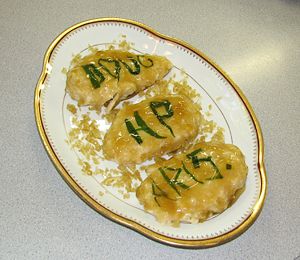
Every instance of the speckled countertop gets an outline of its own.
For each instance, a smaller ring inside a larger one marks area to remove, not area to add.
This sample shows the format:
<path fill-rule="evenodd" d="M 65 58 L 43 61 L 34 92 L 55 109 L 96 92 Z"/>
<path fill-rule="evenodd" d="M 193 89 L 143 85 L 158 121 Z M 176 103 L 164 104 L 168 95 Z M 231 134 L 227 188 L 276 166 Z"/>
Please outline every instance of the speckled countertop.
<path fill-rule="evenodd" d="M 300 175 L 299 170 L 300 112 L 300 2 L 296 0 L 250 1 L 108 1 L 10 1 L 2 0 L 0 12 L 1 65 L 0 112 L 1 131 L 0 160 L 0 259 L 222 259 L 293 259 L 300 255 Z M 258 219 L 248 231 L 233 241 L 215 248 L 200 250 L 192 250 L 173 248 L 153 241 L 98 214 L 75 195 L 59 175 L 48 157 L 40 140 L 35 124 L 33 106 L 34 89 L 42 67 L 43 55 L 51 41 L 62 31 L 77 22 L 98 17 L 121 17 L 140 21 L 163 33 L 183 40 L 201 50 L 220 65 L 240 87 L 250 102 L 261 124 L 265 141 L 265 159 L 269 188 L 264 208 Z"/>

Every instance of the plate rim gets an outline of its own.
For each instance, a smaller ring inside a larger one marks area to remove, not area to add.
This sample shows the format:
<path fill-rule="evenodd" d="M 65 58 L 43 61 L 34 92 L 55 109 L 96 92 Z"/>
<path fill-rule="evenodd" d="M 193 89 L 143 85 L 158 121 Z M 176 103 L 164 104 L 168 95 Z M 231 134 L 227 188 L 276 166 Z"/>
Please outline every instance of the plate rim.
<path fill-rule="evenodd" d="M 223 69 L 203 53 L 189 44 L 181 40 L 162 34 L 150 27 L 146 25 L 136 21 L 128 19 L 112 17 L 96 18 L 80 22 L 68 28 L 59 34 L 53 41 L 48 48 L 44 56 L 42 70 L 35 89 L 34 100 L 34 109 L 36 125 L 43 144 L 49 157 L 61 176 L 71 189 L 87 204 L 96 211 L 105 217 L 118 223 L 130 228 L 151 239 L 173 246 L 185 248 L 206 248 L 216 246 L 230 241 L 242 234 L 252 225 L 259 215 L 263 207 L 267 191 L 267 178 L 264 163 L 264 145 L 262 132 L 257 118 L 249 102 L 238 86 L 227 74 Z M 217 70 L 231 85 L 245 106 L 249 114 L 254 125 L 258 144 L 258 169 L 261 181 L 261 188 L 259 196 L 254 206 L 251 214 L 238 226 L 232 230 L 226 233 L 209 239 L 189 240 L 174 238 L 163 235 L 155 232 L 134 221 L 121 216 L 107 209 L 96 201 L 83 190 L 69 174 L 60 161 L 50 143 L 45 130 L 43 126 L 41 112 L 41 92 L 47 77 L 47 65 L 50 60 L 52 52 L 62 39 L 69 33 L 82 26 L 101 22 L 120 22 L 130 24 L 136 26 L 153 34 L 162 39 L 170 41 L 180 45 L 188 49 L 197 54 Z"/>

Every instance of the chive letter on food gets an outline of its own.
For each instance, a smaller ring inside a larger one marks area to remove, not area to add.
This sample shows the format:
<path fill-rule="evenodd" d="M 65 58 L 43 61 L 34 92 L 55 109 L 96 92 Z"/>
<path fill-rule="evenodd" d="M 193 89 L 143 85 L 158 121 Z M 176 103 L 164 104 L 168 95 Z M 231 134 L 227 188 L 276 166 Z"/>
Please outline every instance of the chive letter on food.
<path fill-rule="evenodd" d="M 174 179 L 171 180 L 173 183 L 179 186 L 184 189 L 188 189 L 191 187 L 187 185 L 182 182 L 178 181 L 178 179 L 180 175 L 182 172 L 182 168 L 176 168 L 178 169 L 167 167 L 165 167 L 165 169 L 173 171 L 177 171 Z"/>
<path fill-rule="evenodd" d="M 83 65 L 82 67 L 90 80 L 92 84 L 95 89 L 100 87 L 101 84 L 105 79 L 104 75 L 99 71 L 99 67 L 98 69 L 94 64 L 86 64 L 88 65 Z"/>
<path fill-rule="evenodd" d="M 125 119 L 125 123 L 128 131 L 131 136 L 135 139 L 138 144 L 144 143 L 141 137 L 138 133 L 138 131 L 143 131 L 152 136 L 159 139 L 162 139 L 167 138 L 158 134 L 149 127 L 146 123 L 141 117 L 137 111 L 135 111 L 134 114 L 135 119 L 137 124 L 139 127 L 140 128 L 135 128 L 129 119 Z"/>
<path fill-rule="evenodd" d="M 108 74 L 115 78 L 119 80 L 121 67 L 120 64 L 121 63 L 117 60 L 114 60 L 110 58 L 106 59 L 104 59 L 100 58 L 98 61 L 99 66 L 105 70 Z M 114 70 L 113 72 L 109 70 L 107 66 L 103 64 L 103 62 L 112 63 L 114 63 Z"/>
<path fill-rule="evenodd" d="M 190 159 L 192 159 L 192 161 L 194 168 L 198 168 L 200 167 L 200 163 L 199 159 L 196 155 L 201 152 L 202 152 L 204 151 L 200 148 L 196 150 L 189 154 L 187 154 L 187 157 Z"/>
<path fill-rule="evenodd" d="M 130 68 L 132 67 L 128 65 L 125 61 L 121 60 L 120 60 L 121 62 L 129 72 L 130 73 L 134 75 L 138 75 L 140 72 L 140 66 L 137 60 L 136 60 L 132 57 L 127 57 L 129 61 L 133 64 L 134 68 Z"/>
<path fill-rule="evenodd" d="M 228 170 L 232 169 L 232 165 L 230 164 L 226 164 L 226 169 Z"/>
<path fill-rule="evenodd" d="M 199 183 L 203 184 L 203 182 L 198 180 L 193 174 L 189 171 L 183 161 L 182 164 L 182 165 L 185 172 L 195 181 Z"/>
<path fill-rule="evenodd" d="M 147 59 L 146 63 L 145 60 L 145 55 L 137 55 L 137 59 L 138 61 L 143 67 L 148 68 L 153 66 L 153 64 L 154 64 L 152 59 L 148 58 Z"/>
<path fill-rule="evenodd" d="M 173 137 L 175 137 L 174 133 L 172 129 L 164 120 L 164 119 L 172 117 L 174 114 L 174 112 L 172 108 L 172 104 L 167 100 L 163 100 L 165 101 L 156 101 L 150 102 L 150 107 L 153 113 L 154 113 L 161 124 L 168 128 Z M 161 107 L 164 107 L 166 111 L 166 114 L 159 114 L 157 109 Z"/>
<path fill-rule="evenodd" d="M 220 172 L 218 168 L 215 164 L 211 158 L 210 156 L 211 161 L 210 159 L 210 162 L 213 167 L 215 171 L 215 174 L 209 179 L 213 180 L 218 179 L 222 179 L 223 177 Z"/>
<path fill-rule="evenodd" d="M 178 181 L 178 179 L 182 171 L 182 169 L 180 168 L 176 169 L 168 167 L 163 167 L 165 168 L 160 167 L 159 170 L 164 179 L 176 193 L 180 196 L 181 196 L 180 192 L 179 191 L 176 187 L 176 185 L 184 189 L 188 189 L 191 187 L 182 182 Z M 174 179 L 170 179 L 166 173 L 165 170 L 173 171 L 173 172 L 177 171 Z"/>
<path fill-rule="evenodd" d="M 216 165 L 212 159 L 212 157 L 210 156 L 202 158 L 200 158 L 196 155 L 202 152 L 204 151 L 200 148 L 201 149 L 198 149 L 189 154 L 187 154 L 187 157 L 192 160 L 192 161 L 194 168 L 199 168 L 201 162 L 207 162 L 211 164 L 213 168 L 215 173 L 214 174 L 209 180 L 220 179 L 224 178 L 223 177 L 221 173 Z M 227 168 L 227 165 L 226 166 Z"/>
<path fill-rule="evenodd" d="M 158 186 L 153 179 L 151 179 L 152 181 L 152 193 L 154 197 L 154 199 L 158 205 L 159 206 L 160 206 L 159 201 L 158 203 L 157 197 L 166 197 L 164 198 L 174 201 L 177 199 L 173 199 L 169 197 L 168 197 L 167 193 Z"/>
<path fill-rule="evenodd" d="M 135 139 L 138 144 L 144 143 L 143 142 L 143 141 L 141 137 L 140 136 L 137 131 L 138 131 L 128 119 L 125 119 L 125 123 L 128 131 L 131 136 Z"/>
<path fill-rule="evenodd" d="M 170 180 L 170 179 L 167 175 L 163 168 L 160 167 L 159 170 L 164 179 L 176 193 L 180 196 L 181 196 L 181 195 L 177 188 L 176 187 L 174 182 Z"/>

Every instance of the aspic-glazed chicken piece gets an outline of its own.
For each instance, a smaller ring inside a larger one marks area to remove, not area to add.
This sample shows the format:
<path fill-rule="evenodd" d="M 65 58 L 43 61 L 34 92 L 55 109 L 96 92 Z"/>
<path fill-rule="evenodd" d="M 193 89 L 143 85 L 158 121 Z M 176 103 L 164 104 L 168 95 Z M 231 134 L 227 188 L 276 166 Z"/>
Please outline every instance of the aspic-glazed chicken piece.
<path fill-rule="evenodd" d="M 138 188 L 136 194 L 139 201 L 144 206 L 145 210 L 153 214 L 159 222 L 170 225 L 178 226 L 181 221 L 192 223 L 202 222 L 214 215 L 222 212 L 226 209 L 237 199 L 244 189 L 248 170 L 243 153 L 235 146 L 230 144 L 216 143 L 198 143 L 183 154 L 177 155 L 168 160 L 158 162 L 150 166 L 146 170 L 148 177 L 141 184 Z"/>
<path fill-rule="evenodd" d="M 111 109 L 121 101 L 135 94 L 152 85 L 157 81 L 161 79 L 169 72 L 172 67 L 172 63 L 165 57 L 145 54 L 146 55 L 139 55 L 119 50 L 107 50 L 105 51 L 99 51 L 94 54 L 84 57 L 77 61 L 67 73 L 66 90 L 73 99 L 77 100 L 79 105 L 89 105 L 99 109 L 104 105 L 108 105 L 108 109 Z"/>
<path fill-rule="evenodd" d="M 197 136 L 202 117 L 196 105 L 189 99 L 185 97 L 177 95 L 170 95 L 166 96 L 158 96 L 147 99 L 139 103 L 126 106 L 118 112 L 110 128 L 104 138 L 103 149 L 106 159 L 115 161 L 122 165 L 137 164 L 152 158 L 157 157 L 169 152 L 174 151 L 187 145 Z"/>

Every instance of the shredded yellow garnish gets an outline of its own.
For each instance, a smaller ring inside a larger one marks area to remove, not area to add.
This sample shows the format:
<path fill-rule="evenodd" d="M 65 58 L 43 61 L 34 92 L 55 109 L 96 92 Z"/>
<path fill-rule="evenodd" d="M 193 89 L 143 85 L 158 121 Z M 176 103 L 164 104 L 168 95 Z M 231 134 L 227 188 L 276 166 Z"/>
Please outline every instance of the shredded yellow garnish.
<path fill-rule="evenodd" d="M 71 113 L 75 115 L 77 112 L 77 108 L 74 106 L 76 105 L 70 104 L 67 105 L 67 110 L 71 112 Z"/>
<path fill-rule="evenodd" d="M 63 67 L 61 71 L 62 73 L 66 75 L 68 71 L 67 68 Z"/>
<path fill-rule="evenodd" d="M 173 80 L 171 82 L 173 83 L 174 87 L 173 89 L 174 93 L 188 97 L 193 100 L 196 98 L 200 98 L 200 94 L 188 84 L 186 79 L 185 79 L 180 82 L 177 82 Z"/>
<path fill-rule="evenodd" d="M 120 41 L 118 45 L 119 49 L 123 50 L 124 51 L 128 51 L 132 49 L 134 45 L 134 43 L 126 41 L 127 40 L 124 40 Z"/>
<path fill-rule="evenodd" d="M 120 166 L 116 169 L 103 169 L 99 167 L 101 160 L 104 160 L 102 153 L 102 145 L 104 133 L 100 131 L 96 120 L 91 119 L 89 112 L 80 116 L 76 114 L 76 107 L 72 104 L 68 104 L 67 109 L 74 114 L 72 121 L 73 127 L 69 132 L 69 143 L 71 147 L 81 154 L 83 158 L 79 159 L 78 162 L 81 167 L 82 172 L 86 175 L 95 175 L 99 174 L 105 178 L 102 182 L 103 185 L 118 188 L 118 192 L 122 194 L 124 198 L 129 198 L 129 192 L 135 192 L 138 185 L 142 180 L 140 173 L 135 167 L 130 167 Z M 112 121 L 119 109 L 115 109 L 109 114 L 105 116 L 108 121 Z"/>
<path fill-rule="evenodd" d="M 94 54 L 98 52 L 98 50 L 95 46 L 89 45 L 88 46 L 88 50 L 92 53 L 90 54 Z"/>

